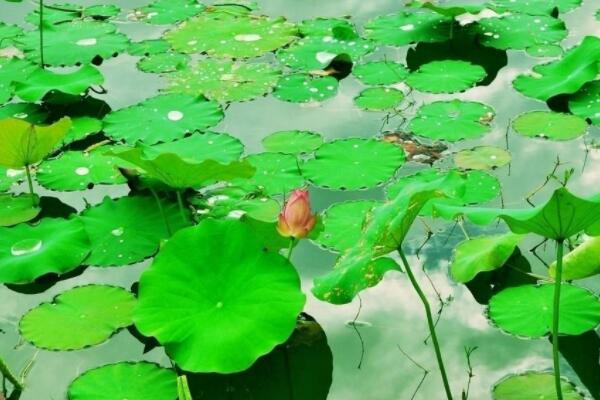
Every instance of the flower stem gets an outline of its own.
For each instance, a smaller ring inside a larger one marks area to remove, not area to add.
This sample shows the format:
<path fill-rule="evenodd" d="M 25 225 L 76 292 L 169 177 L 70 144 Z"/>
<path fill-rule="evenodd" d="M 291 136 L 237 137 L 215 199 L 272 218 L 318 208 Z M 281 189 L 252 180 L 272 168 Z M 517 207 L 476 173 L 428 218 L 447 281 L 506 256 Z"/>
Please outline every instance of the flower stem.
<path fill-rule="evenodd" d="M 288 251 L 287 260 L 290 261 L 291 261 L 292 251 L 293 253 L 295 239 L 292 236 L 290 239 L 290 243 L 288 247 Z"/>
<path fill-rule="evenodd" d="M 563 400 L 563 397 L 561 385 L 560 360 L 559 353 L 559 327 L 560 305 L 560 298 L 562 282 L 562 268 L 564 245 L 564 240 L 557 240 L 556 270 L 555 279 L 554 300 L 553 315 L 552 334 L 553 356 L 553 360 L 556 392 L 557 396 L 557 400 Z"/>
<path fill-rule="evenodd" d="M 3 359 L 0 356 L 0 375 L 1 375 L 9 381 L 14 387 L 16 391 L 23 391 L 24 388 L 22 383 L 14 376 Z"/>
<path fill-rule="evenodd" d="M 32 202 L 34 207 L 38 207 L 38 201 L 37 196 L 34 190 L 32 176 L 31 178 L 31 173 L 30 166 L 26 164 L 25 169 L 28 184 L 29 192 L 32 198 Z"/>
<path fill-rule="evenodd" d="M 43 70 L 45 65 L 44 58 L 44 31 L 43 14 L 44 4 L 43 0 L 39 0 L 39 35 L 40 57 L 40 65 Z"/>
<path fill-rule="evenodd" d="M 187 219 L 186 217 L 184 204 L 183 199 L 181 192 L 180 190 L 176 191 L 177 200 L 179 208 L 180 213 L 184 224 L 187 223 Z"/>
<path fill-rule="evenodd" d="M 431 312 L 431 308 L 428 300 L 418 283 L 406 258 L 402 249 L 398 247 L 398 252 L 400 256 L 407 275 L 413 287 L 414 288 L 423 304 L 427 318 L 428 325 L 437 360 L 438 365 L 446 394 L 447 400 L 451 400 L 453 399 L 444 364 L 435 328 L 434 320 Z"/>

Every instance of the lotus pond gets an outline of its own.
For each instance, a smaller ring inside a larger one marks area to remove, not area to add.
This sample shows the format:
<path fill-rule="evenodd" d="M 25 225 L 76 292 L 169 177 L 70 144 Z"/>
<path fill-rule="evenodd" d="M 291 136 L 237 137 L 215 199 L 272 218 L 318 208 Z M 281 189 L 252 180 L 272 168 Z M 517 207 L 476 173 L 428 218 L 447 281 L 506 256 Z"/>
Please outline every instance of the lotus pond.
<path fill-rule="evenodd" d="M 41 400 L 225 400 L 600 399 L 600 150 L 600 4 L 594 0 L 316 1 L 74 0 L 70 2 L 0 0 L 0 399 Z"/>

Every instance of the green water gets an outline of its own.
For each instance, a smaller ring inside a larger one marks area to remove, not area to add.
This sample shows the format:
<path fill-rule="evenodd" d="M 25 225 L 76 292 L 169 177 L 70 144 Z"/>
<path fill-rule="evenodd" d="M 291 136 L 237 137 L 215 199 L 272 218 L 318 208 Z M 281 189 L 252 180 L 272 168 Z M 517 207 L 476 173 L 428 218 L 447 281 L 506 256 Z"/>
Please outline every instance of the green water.
<path fill-rule="evenodd" d="M 364 354 L 361 367 L 361 341 L 355 330 L 346 323 L 354 319 L 360 306 L 358 300 L 345 306 L 335 306 L 318 301 L 309 292 L 314 277 L 324 273 L 333 265 L 335 255 L 304 241 L 294 253 L 293 261 L 301 273 L 308 300 L 305 311 L 317 319 L 326 332 L 334 357 L 333 380 L 329 400 L 375 400 L 410 399 L 423 373 L 399 348 L 430 372 L 414 399 L 437 400 L 444 396 L 431 345 L 423 344 L 428 332 L 421 304 L 406 278 L 391 272 L 380 285 L 361 294 L 362 306 L 357 325 L 364 342 Z M 438 330 L 453 391 L 458 399 L 468 377 L 463 346 L 478 347 L 472 358 L 475 376 L 471 383 L 470 399 L 489 400 L 491 385 L 509 373 L 552 368 L 551 346 L 546 339 L 524 340 L 504 334 L 486 319 L 484 309 L 464 286 L 455 284 L 448 278 L 447 267 L 453 246 L 464 238 L 462 232 L 443 222 L 433 227 L 437 235 L 423 248 L 420 259 L 410 256 L 422 282 L 427 282 L 417 266 L 425 266 L 442 298 L 453 297 L 443 311 Z M 143 346 L 125 330 L 103 345 L 75 352 L 37 351 L 33 346 L 19 342 L 17 323 L 26 311 L 70 288 L 88 283 L 105 283 L 129 287 L 149 263 L 144 263 L 117 269 L 88 268 L 82 275 L 59 283 L 42 294 L 24 295 L 0 286 L 0 352 L 16 370 L 37 354 L 22 400 L 64 399 L 68 384 L 84 370 L 104 364 L 127 360 L 149 360 L 168 365 L 168 360 L 160 348 L 143 355 Z M 352 75 L 341 81 L 339 95 L 318 107 L 305 107 L 268 97 L 245 103 L 234 103 L 227 109 L 225 118 L 215 130 L 231 133 L 242 140 L 249 154 L 261 151 L 260 140 L 270 133 L 280 130 L 296 129 L 320 132 L 328 139 L 344 137 L 372 137 L 381 131 L 383 114 L 360 112 L 351 101 L 363 87 Z M 524 197 L 543 181 L 552 168 L 557 155 L 577 171 L 569 187 L 580 195 L 596 193 L 600 184 L 600 151 L 590 151 L 584 170 L 584 145 L 582 139 L 560 143 L 528 139 L 508 133 L 508 146 L 514 158 L 511 167 L 494 172 L 502 183 L 505 206 L 525 207 Z M 462 142 L 450 147 L 452 151 L 480 144 L 506 146 L 506 129 L 509 119 L 527 110 L 546 109 L 545 104 L 524 97 L 513 89 L 511 83 L 515 76 L 540 61 L 520 52 L 509 51 L 509 62 L 490 86 L 478 87 L 458 95 L 414 95 L 418 104 L 434 100 L 456 98 L 481 101 L 493 107 L 497 115 L 492 132 L 480 140 Z M 282 15 L 293 21 L 320 16 L 328 17 L 350 15 L 359 27 L 369 18 L 397 10 L 399 1 L 375 0 L 302 1 L 292 0 L 259 0 L 262 12 L 272 16 Z M 136 57 L 121 55 L 107 61 L 100 67 L 110 91 L 101 97 L 115 109 L 134 104 L 157 93 L 166 84 L 162 78 L 135 70 Z M 571 35 L 562 43 L 565 48 L 578 43 L 584 35 L 600 35 L 600 24 L 593 15 L 598 7 L 597 0 L 587 0 L 581 8 L 563 16 Z M 382 190 L 344 193 L 311 188 L 314 207 L 320 210 L 337 201 L 362 198 L 382 198 Z M 128 22 L 122 17 L 119 29 L 136 40 L 159 37 L 164 28 Z M 0 20 L 18 24 L 35 5 L 0 2 Z M 85 194 L 86 200 L 94 205 L 106 194 L 116 197 L 126 194 L 128 188 L 124 187 L 98 187 Z M 376 51 L 365 59 L 378 59 L 385 53 L 389 59 L 404 61 L 406 48 Z M 80 194 L 51 193 L 78 209 L 85 204 Z M 424 239 L 423 227 L 417 223 L 408 243 L 408 248 L 416 248 Z M 147 1 L 104 1 L 128 9 L 148 2 Z M 563 361 L 563 373 L 578 384 L 580 380 L 567 363 Z M 421 167 L 407 164 L 399 173 L 408 174 Z M 436 297 L 432 286 L 423 284 L 434 305 Z M 471 237 L 482 231 L 467 224 L 466 228 Z M 547 188 L 535 198 L 539 203 L 551 191 Z M 600 287 L 597 281 L 582 282 L 597 291 Z M 399 122 L 393 119 L 384 129 L 393 130 Z M 598 128 L 592 128 L 591 137 L 599 137 Z M 71 1 L 78 4 L 90 4 L 94 1 Z M 521 248 L 529 248 L 537 243 L 531 241 Z M 40 194 L 50 193 L 39 187 Z"/>

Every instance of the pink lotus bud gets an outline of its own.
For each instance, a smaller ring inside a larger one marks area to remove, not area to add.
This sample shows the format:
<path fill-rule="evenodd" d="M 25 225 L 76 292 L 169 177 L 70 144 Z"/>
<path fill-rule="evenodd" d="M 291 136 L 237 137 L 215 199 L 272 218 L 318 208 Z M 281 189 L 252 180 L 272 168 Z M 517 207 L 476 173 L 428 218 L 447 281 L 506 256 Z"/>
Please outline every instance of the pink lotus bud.
<path fill-rule="evenodd" d="M 295 190 L 287 201 L 279 215 L 277 230 L 283 237 L 292 237 L 296 239 L 300 239 L 306 237 L 313 228 L 316 221 L 316 216 L 312 214 L 308 192 L 303 190 Z"/>

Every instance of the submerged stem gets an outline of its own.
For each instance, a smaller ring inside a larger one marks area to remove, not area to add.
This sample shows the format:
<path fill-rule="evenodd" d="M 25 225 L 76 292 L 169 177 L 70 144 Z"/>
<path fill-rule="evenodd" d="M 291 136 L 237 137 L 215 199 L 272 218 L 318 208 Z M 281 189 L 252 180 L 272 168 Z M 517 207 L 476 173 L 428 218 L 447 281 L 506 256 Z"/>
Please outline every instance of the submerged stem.
<path fill-rule="evenodd" d="M 559 351 L 559 331 L 560 301 L 560 297 L 562 282 L 562 268 L 564 245 L 564 240 L 557 240 L 555 285 L 554 294 L 553 322 L 552 327 L 553 362 L 557 400 L 563 400 L 563 397 L 561 385 L 560 362 Z"/>
<path fill-rule="evenodd" d="M 8 366 L 2 358 L 0 356 L 0 374 L 13 385 L 15 390 L 18 391 L 23 391 L 24 388 L 22 384 L 14 375 L 10 370 Z"/>
<path fill-rule="evenodd" d="M 453 400 L 452 394 L 446 373 L 440 348 L 436 332 L 430 305 L 428 300 L 417 281 L 407 260 L 401 248 L 398 248 L 398 252 L 400 256 L 407 275 L 413 287 L 417 293 L 424 306 L 432 342 L 434 346 L 437 361 L 446 394 L 447 400 Z"/>
<path fill-rule="evenodd" d="M 34 190 L 32 176 L 31 178 L 31 173 L 30 166 L 26 164 L 25 169 L 28 184 L 29 192 L 32 198 L 32 202 L 34 207 L 38 207 L 38 201 L 37 196 Z"/>
<path fill-rule="evenodd" d="M 43 18 L 43 14 L 44 4 L 43 0 L 39 0 L 39 36 L 40 58 L 40 65 L 43 70 L 45 64 L 44 60 L 44 33 L 43 26 L 44 28 Z"/>

